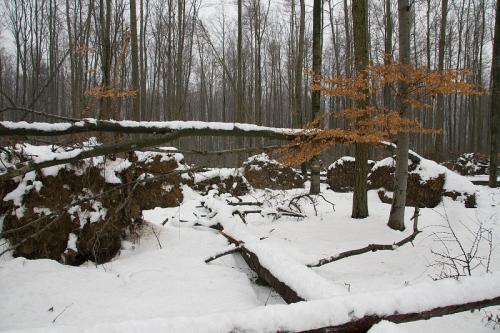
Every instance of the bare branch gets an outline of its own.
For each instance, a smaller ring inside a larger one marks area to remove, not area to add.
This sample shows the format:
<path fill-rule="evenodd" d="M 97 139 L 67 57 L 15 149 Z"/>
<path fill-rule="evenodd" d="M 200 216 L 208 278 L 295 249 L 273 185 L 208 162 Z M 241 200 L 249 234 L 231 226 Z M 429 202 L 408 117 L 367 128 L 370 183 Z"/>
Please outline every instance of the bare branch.
<path fill-rule="evenodd" d="M 333 256 L 328 257 L 320 260 L 315 263 L 307 265 L 310 267 L 319 267 L 345 258 L 370 252 L 380 251 L 387 250 L 394 250 L 408 243 L 412 242 L 415 238 L 420 232 L 418 229 L 418 223 L 419 209 L 417 206 L 413 217 L 414 221 L 413 228 L 413 233 L 396 243 L 392 244 L 369 244 L 368 246 L 358 249 L 346 251 Z"/>

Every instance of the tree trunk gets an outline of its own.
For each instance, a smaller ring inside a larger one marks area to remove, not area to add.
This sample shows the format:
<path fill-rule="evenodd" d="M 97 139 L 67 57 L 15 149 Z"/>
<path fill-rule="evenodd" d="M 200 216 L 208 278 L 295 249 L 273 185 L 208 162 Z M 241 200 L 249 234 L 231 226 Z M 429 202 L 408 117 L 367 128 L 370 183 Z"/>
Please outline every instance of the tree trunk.
<path fill-rule="evenodd" d="M 352 5 L 354 43 L 355 68 L 357 76 L 362 75 L 364 70 L 368 64 L 369 60 L 368 47 L 368 10 L 366 0 L 353 0 Z M 368 170 L 367 166 L 368 160 L 368 145 L 361 143 L 355 143 L 355 172 L 352 214 L 352 218 L 364 218 L 368 216 L 367 189 L 367 176 Z M 356 108 L 363 109 L 368 106 L 369 97 L 356 101 Z M 368 93 L 366 90 L 364 93 Z"/>
<path fill-rule="evenodd" d="M 303 120 L 302 103 L 302 76 L 304 65 L 303 66 L 304 58 L 304 46 L 305 24 L 305 0 L 300 0 L 300 16 L 299 27 L 298 50 L 296 55 L 295 72 L 295 81 L 294 98 L 295 102 L 294 104 L 295 108 L 293 111 L 293 127 L 297 128 L 301 128 L 304 124 Z"/>
<path fill-rule="evenodd" d="M 111 26 L 111 15 L 112 5 L 111 0 L 100 0 L 99 12 L 101 35 L 102 50 L 101 53 L 102 84 L 103 89 L 110 89 L 111 81 L 112 51 L 111 46 L 111 38 L 110 34 Z M 111 99 L 106 97 L 101 97 L 100 102 L 100 114 L 99 119 L 111 119 Z"/>
<path fill-rule="evenodd" d="M 397 136 L 396 165 L 395 176 L 395 183 L 394 198 L 391 209 L 388 225 L 390 228 L 401 231 L 405 229 L 404 220 L 404 216 L 406 201 L 408 170 L 409 135 L 405 132 L 400 132 Z M 410 65 L 410 8 L 408 0 L 398 0 L 399 34 L 400 63 L 403 65 Z M 403 82 L 399 82 L 399 91 L 397 99 L 397 106 L 402 117 L 408 117 L 410 110 L 410 106 L 405 101 L 409 94 L 408 89 L 408 85 Z"/>
<path fill-rule="evenodd" d="M 313 44 L 312 49 L 313 69 L 313 86 L 316 84 L 320 84 L 321 76 L 321 70 L 322 52 L 321 48 L 322 30 L 321 17 L 322 19 L 322 0 L 314 0 L 313 13 Z M 318 157 L 314 157 L 311 162 L 311 181 L 310 194 L 316 194 L 320 193 L 320 177 L 319 173 L 320 169 L 319 161 Z M 311 94 L 311 100 L 312 118 L 315 119 L 320 113 L 320 90 L 313 90 Z"/>
<path fill-rule="evenodd" d="M 131 41 L 132 83 L 131 88 L 136 91 L 136 95 L 133 99 L 133 105 L 132 116 L 133 120 L 137 121 L 141 121 L 141 93 L 139 79 L 139 59 L 138 50 L 137 27 L 136 0 L 130 0 L 130 25 Z"/>
<path fill-rule="evenodd" d="M 386 9 L 385 10 L 385 34 L 386 34 L 385 38 L 384 65 L 389 65 L 392 61 L 392 45 L 393 29 L 393 25 L 391 11 L 391 0 L 385 0 Z M 390 85 L 385 85 L 383 90 L 384 98 L 384 106 L 389 109 L 391 109 L 391 96 L 390 92 L 391 88 Z"/>
<path fill-rule="evenodd" d="M 438 59 L 438 71 L 443 71 L 444 67 L 445 44 L 446 32 L 447 20 L 448 4 L 448 0 L 442 0 L 441 19 L 441 23 L 439 40 Z M 436 122 L 436 128 L 444 128 L 444 97 L 442 94 L 438 94 L 437 97 Z M 436 135 L 436 156 L 437 160 L 442 161 L 446 156 L 444 149 L 444 143 L 443 143 L 445 136 L 443 135 Z"/>
<path fill-rule="evenodd" d="M 499 117 L 500 109 L 500 1 L 497 0 L 494 39 L 493 48 L 492 67 L 491 78 L 492 76 L 491 112 L 490 135 L 491 135 L 490 152 L 489 186 L 493 188 L 498 186 L 497 181 L 497 169 L 499 134 L 498 130 L 500 126 L 500 115 Z"/>

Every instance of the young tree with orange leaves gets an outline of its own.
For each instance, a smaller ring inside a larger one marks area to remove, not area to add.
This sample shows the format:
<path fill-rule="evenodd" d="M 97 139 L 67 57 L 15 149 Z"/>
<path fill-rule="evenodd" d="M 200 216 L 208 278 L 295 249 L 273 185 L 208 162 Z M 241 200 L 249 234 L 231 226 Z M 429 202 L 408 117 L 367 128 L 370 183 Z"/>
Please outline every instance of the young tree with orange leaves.
<path fill-rule="evenodd" d="M 440 129 L 424 129 L 417 120 L 408 116 L 408 112 L 401 110 L 420 109 L 430 109 L 431 105 L 427 104 L 428 96 L 456 94 L 470 95 L 479 93 L 473 85 L 462 80 L 468 72 L 463 70 L 430 71 L 427 67 L 418 67 L 408 64 L 392 63 L 387 65 L 367 66 L 365 70 L 359 71 L 355 77 L 340 76 L 328 79 L 324 78 L 312 88 L 329 96 L 344 96 L 354 101 L 355 107 L 345 109 L 334 115 L 348 120 L 350 125 L 347 129 L 334 128 L 330 129 L 318 129 L 323 114 L 307 125 L 302 134 L 288 144 L 278 150 L 282 155 L 282 161 L 288 164 L 296 165 L 308 160 L 317 155 L 322 151 L 336 144 L 373 144 L 383 141 L 397 142 L 401 146 L 401 137 L 413 133 L 438 133 Z M 393 109 L 382 106 L 359 103 L 359 101 L 366 101 L 370 96 L 381 95 L 386 86 L 395 87 L 392 92 L 398 102 Z M 404 223 L 395 227 L 399 230 L 404 230 Z M 402 149 L 406 149 L 406 160 L 408 160 L 408 147 Z M 366 183 L 366 174 L 363 179 Z"/>

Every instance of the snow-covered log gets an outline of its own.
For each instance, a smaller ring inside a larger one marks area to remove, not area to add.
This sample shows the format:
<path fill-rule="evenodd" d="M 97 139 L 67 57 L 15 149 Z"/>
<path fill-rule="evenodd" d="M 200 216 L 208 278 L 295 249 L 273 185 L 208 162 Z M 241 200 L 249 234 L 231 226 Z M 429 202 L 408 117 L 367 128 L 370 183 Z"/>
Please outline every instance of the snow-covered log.
<path fill-rule="evenodd" d="M 327 299 L 296 303 L 287 305 L 282 304 L 262 306 L 245 311 L 214 313 L 202 316 L 190 317 L 157 318 L 95 324 L 91 327 L 84 327 L 56 325 L 45 329 L 30 329 L 16 332 L 69 332 L 80 333 L 117 332 L 123 333 L 134 332 L 168 332 L 172 333 L 189 332 L 221 333 L 230 332 L 365 332 L 374 324 L 381 320 L 387 320 L 398 323 L 425 319 L 500 304 L 500 274 L 489 274 L 484 276 L 467 277 L 458 281 L 451 279 L 429 282 L 406 286 L 399 289 L 340 296 Z"/>
<path fill-rule="evenodd" d="M 159 134 L 165 134 L 176 132 L 180 136 L 230 136 L 263 137 L 286 140 L 292 139 L 303 129 L 295 129 L 277 128 L 261 126 L 251 124 L 235 123 L 191 121 L 142 122 L 130 121 L 98 120 L 89 118 L 76 122 L 48 123 L 42 122 L 37 122 L 29 123 L 24 121 L 20 122 L 0 121 L 0 136 L 11 136 L 15 135 L 30 136 L 56 136 L 79 133 L 90 132 L 140 133 Z"/>
<path fill-rule="evenodd" d="M 98 145 L 84 149 L 76 149 L 64 154 L 60 154 L 57 159 L 43 160 L 35 163 L 35 162 L 30 161 L 22 163 L 14 168 L 10 168 L 0 175 L 0 180 L 14 177 L 35 170 L 68 163 L 73 163 L 84 159 L 111 154 L 121 153 L 154 146 L 177 139 L 179 136 L 177 132 L 167 134 L 150 136 L 140 139 L 131 140 L 109 145 Z"/>
<path fill-rule="evenodd" d="M 288 304 L 308 300 L 322 299 L 347 294 L 347 289 L 342 285 L 336 284 L 326 279 L 310 268 L 303 262 L 279 247 L 267 242 L 251 233 L 245 225 L 234 219 L 233 212 L 239 209 L 235 206 L 230 206 L 227 201 L 213 195 L 202 204 L 210 210 L 212 217 L 211 221 L 212 225 L 219 224 L 222 228 L 221 234 L 230 242 L 241 249 L 241 255 L 248 265 L 258 276 L 269 284 Z"/>
<path fill-rule="evenodd" d="M 395 323 L 402 323 L 423 320 L 427 320 L 434 317 L 438 317 L 467 311 L 471 311 L 490 306 L 499 305 L 500 303 L 500 296 L 477 301 L 464 303 L 452 304 L 421 311 L 398 313 L 398 311 L 390 315 L 380 315 L 376 314 L 368 315 L 358 319 L 353 320 L 343 324 L 322 327 L 320 328 L 301 331 L 298 333 L 330 333 L 334 332 L 351 333 L 365 333 L 374 325 L 383 320 Z"/>
<path fill-rule="evenodd" d="M 249 267 L 263 280 L 267 283 L 282 297 L 285 302 L 289 303 L 294 303 L 304 301 L 305 299 L 299 296 L 296 291 L 289 286 L 285 283 L 279 280 L 274 274 L 261 264 L 258 256 L 253 252 L 246 247 L 245 247 L 244 243 L 221 231 L 222 235 L 227 238 L 230 243 L 236 245 L 243 258 Z"/>

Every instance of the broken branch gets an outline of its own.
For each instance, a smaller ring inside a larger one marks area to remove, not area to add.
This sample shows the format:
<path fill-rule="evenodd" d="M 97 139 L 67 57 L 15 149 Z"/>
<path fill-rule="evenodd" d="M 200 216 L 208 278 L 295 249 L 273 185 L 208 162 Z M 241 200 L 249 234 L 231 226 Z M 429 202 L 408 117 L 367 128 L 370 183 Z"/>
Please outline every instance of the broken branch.
<path fill-rule="evenodd" d="M 416 206 L 415 211 L 413 218 L 414 222 L 413 227 L 413 233 L 396 243 L 392 244 L 369 244 L 368 246 L 358 249 L 351 250 L 340 253 L 336 255 L 321 259 L 315 263 L 309 264 L 306 266 L 311 267 L 319 267 L 345 258 L 370 252 L 380 251 L 387 250 L 394 250 L 408 243 L 412 242 L 415 238 L 421 231 L 418 230 L 418 224 L 419 208 Z"/>

